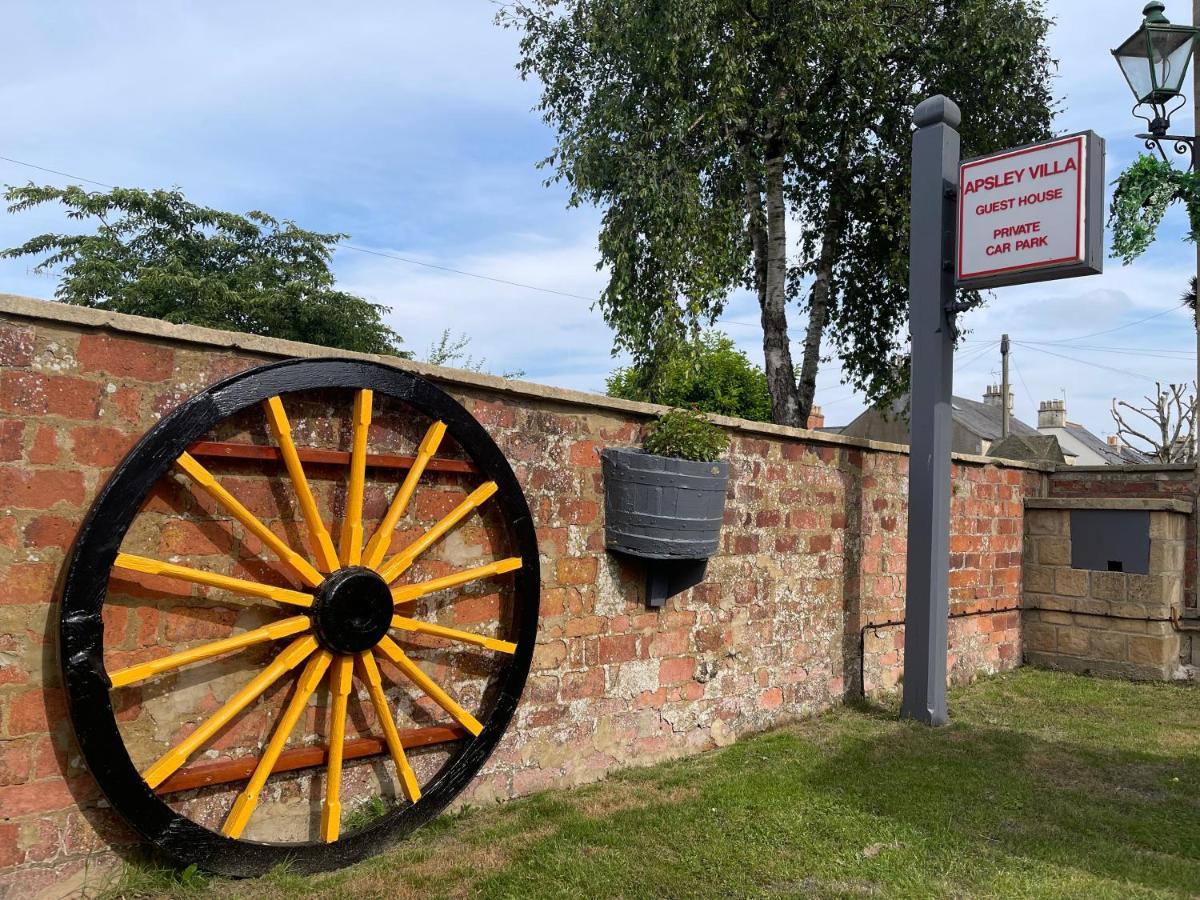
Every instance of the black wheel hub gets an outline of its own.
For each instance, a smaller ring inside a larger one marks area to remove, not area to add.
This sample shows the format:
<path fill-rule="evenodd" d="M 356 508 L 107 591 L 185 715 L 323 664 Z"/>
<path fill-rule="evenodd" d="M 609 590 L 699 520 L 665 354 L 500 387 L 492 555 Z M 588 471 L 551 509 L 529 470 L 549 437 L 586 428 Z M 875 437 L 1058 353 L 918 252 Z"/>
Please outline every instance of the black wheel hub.
<path fill-rule="evenodd" d="M 387 584 L 375 571 L 363 567 L 355 566 L 342 569 L 328 576 L 318 589 L 310 612 L 314 633 L 323 647 L 335 653 L 354 654 L 367 650 L 374 646 L 387 634 L 394 611 L 394 602 Z"/>

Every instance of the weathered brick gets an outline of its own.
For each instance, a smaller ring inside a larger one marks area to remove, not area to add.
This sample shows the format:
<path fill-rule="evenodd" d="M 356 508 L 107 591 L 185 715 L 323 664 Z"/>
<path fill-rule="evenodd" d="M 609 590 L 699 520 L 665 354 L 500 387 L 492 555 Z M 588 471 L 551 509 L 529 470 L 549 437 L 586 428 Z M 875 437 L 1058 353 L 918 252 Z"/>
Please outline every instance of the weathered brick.
<path fill-rule="evenodd" d="M 32 328 L 5 322 L 0 324 L 0 367 L 9 368 L 27 367 L 32 364 L 34 357 L 34 332 Z"/>
<path fill-rule="evenodd" d="M 574 585 L 591 584 L 595 582 L 598 562 L 596 558 L 587 557 L 585 558 L 565 558 L 557 560 L 556 569 L 557 582 L 564 585 Z"/>
<path fill-rule="evenodd" d="M 70 436 L 74 459 L 78 462 L 88 466 L 111 467 L 119 463 L 133 444 L 141 436 L 106 426 L 84 426 L 71 429 Z"/>
<path fill-rule="evenodd" d="M 25 431 L 25 422 L 15 419 L 0 420 L 0 461 L 15 461 L 21 459 L 23 452 L 23 446 Z"/>
<path fill-rule="evenodd" d="M 94 420 L 99 412 L 103 389 L 99 383 L 86 379 L 69 376 L 49 375 L 34 372 L 7 370 L 0 377 L 0 410 L 21 415 L 47 415 L 87 421 Z"/>
<path fill-rule="evenodd" d="M 0 605 L 24 605 L 47 604 L 51 601 L 58 572 L 58 567 L 51 563 L 37 562 L 23 562 L 9 565 L 5 578 L 0 584 Z"/>
<path fill-rule="evenodd" d="M 55 426 L 40 425 L 36 430 L 33 442 L 28 454 L 28 460 L 31 464 L 40 465 L 51 465 L 58 462 L 61 456 L 61 445 L 59 441 L 59 431 Z"/>
<path fill-rule="evenodd" d="M 571 465 L 587 468 L 598 468 L 600 464 L 599 450 L 604 448 L 605 442 L 590 440 L 585 440 L 572 444 L 569 451 L 569 461 Z"/>
<path fill-rule="evenodd" d="M 561 690 L 561 696 L 563 700 L 575 700 L 593 698 L 603 696 L 605 692 L 605 681 L 603 669 L 594 668 L 584 672 L 569 672 L 562 675 Z"/>
<path fill-rule="evenodd" d="M 80 339 L 77 354 L 80 369 L 85 372 L 103 373 L 112 376 L 143 381 L 163 381 L 171 376 L 174 366 L 174 353 L 171 348 L 147 340 L 127 339 L 100 333 L 83 335 Z"/>
<path fill-rule="evenodd" d="M 0 807 L 6 817 L 16 818 L 29 815 L 55 812 L 72 808 L 77 802 L 67 782 L 60 778 L 51 778 L 41 781 L 0 787 Z"/>
<path fill-rule="evenodd" d="M 772 687 L 760 693 L 757 699 L 757 703 L 760 708 L 766 710 L 774 710 L 780 708 L 783 704 L 783 693 L 781 688 L 777 687 Z"/>
<path fill-rule="evenodd" d="M 659 670 L 659 680 L 664 685 L 679 684 L 691 680 L 695 671 L 695 661 L 690 658 L 684 657 L 662 660 Z"/>
<path fill-rule="evenodd" d="M 12 737 L 29 734 L 47 732 L 52 726 L 64 722 L 65 704 L 61 690 L 57 689 L 29 688 L 11 697 L 5 722 L 8 735 Z M 4 808 L 0 802 L 0 809 Z"/>
<path fill-rule="evenodd" d="M 82 507 L 84 498 L 83 473 L 60 469 L 40 469 L 32 470 L 9 466 L 0 466 L 0 506 L 11 506 L 15 509 L 50 509 L 54 504 L 62 502 Z"/>
<path fill-rule="evenodd" d="M 617 635 L 601 636 L 599 643 L 599 664 L 606 665 L 629 661 L 638 658 L 637 643 L 637 635 L 631 634 Z"/>
<path fill-rule="evenodd" d="M 43 515 L 32 520 L 24 527 L 23 536 L 25 546 L 33 548 L 53 548 L 65 550 L 71 546 L 80 523 L 78 519 L 52 515 Z"/>

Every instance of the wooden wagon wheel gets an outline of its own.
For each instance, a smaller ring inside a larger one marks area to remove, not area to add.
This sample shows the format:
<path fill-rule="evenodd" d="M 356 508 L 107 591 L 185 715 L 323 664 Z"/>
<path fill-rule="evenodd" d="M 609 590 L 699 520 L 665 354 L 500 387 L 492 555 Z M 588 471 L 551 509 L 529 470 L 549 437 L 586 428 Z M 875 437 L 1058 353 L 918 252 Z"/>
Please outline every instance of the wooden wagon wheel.
<path fill-rule="evenodd" d="M 399 370 L 367 362 L 331 359 L 270 364 L 229 378 L 183 403 L 148 432 L 113 472 L 81 528 L 66 577 L 59 629 L 60 660 L 71 722 L 88 766 L 114 808 L 143 836 L 172 857 L 226 875 L 255 875 L 284 862 L 303 872 L 335 868 L 374 854 L 439 813 L 475 777 L 513 717 L 530 665 L 538 617 L 539 565 L 535 532 L 522 490 L 503 455 L 484 429 L 460 404 L 425 380 Z M 102 614 L 112 572 L 144 573 L 230 592 L 278 609 L 276 618 L 264 625 L 179 651 L 169 647 L 147 661 L 106 672 Z M 122 552 L 122 541 L 157 483 L 173 469 L 263 544 L 293 576 L 294 586 L 286 588 Z M 266 665 L 169 750 L 139 772 L 130 756 L 113 707 L 122 690 L 250 647 L 274 653 Z M 295 686 L 260 754 L 233 764 L 245 783 L 218 832 L 171 807 L 163 797 L 191 758 L 273 685 L 291 679 Z M 275 446 L 219 447 L 220 453 L 275 460 L 285 465 L 311 544 L 293 547 L 242 505 L 199 459 L 218 453 L 200 439 L 238 413 L 252 414 L 257 407 L 267 419 Z M 362 518 L 367 464 L 384 457 L 369 454 L 368 433 L 374 403 L 391 397 L 431 421 L 415 455 L 389 464 L 406 470 L 374 531 Z M 319 826 L 301 842 L 277 843 L 241 838 L 269 778 L 304 766 L 315 767 L 323 787 Z M 416 583 L 403 577 L 414 562 L 481 506 L 501 522 L 510 556 Z M 494 637 L 417 618 L 409 605 L 419 597 L 468 585 L 481 579 L 511 580 L 512 602 Z M 343 761 L 387 748 L 403 799 L 390 813 L 355 832 L 340 828 Z M 296 448 L 285 407 L 290 393 L 338 389 L 352 402 L 349 452 Z M 401 647 L 413 635 L 494 657 L 478 709 L 469 712 Z M 423 473 L 441 468 L 469 472 L 476 486 L 463 501 L 397 553 L 389 550 L 393 533 L 420 486 Z M 443 723 L 402 732 L 384 690 L 377 660 L 385 660 L 407 679 L 407 686 L 442 711 Z M 345 509 L 337 546 L 305 476 L 304 461 L 348 463 Z M 324 744 L 284 750 L 290 735 L 318 688 L 329 700 Z M 404 749 L 438 741 L 454 741 L 441 768 L 420 784 Z M 383 740 L 345 742 L 346 719 L 357 698 L 373 710 Z M 470 460 L 442 460 L 434 456 L 448 434 Z"/>

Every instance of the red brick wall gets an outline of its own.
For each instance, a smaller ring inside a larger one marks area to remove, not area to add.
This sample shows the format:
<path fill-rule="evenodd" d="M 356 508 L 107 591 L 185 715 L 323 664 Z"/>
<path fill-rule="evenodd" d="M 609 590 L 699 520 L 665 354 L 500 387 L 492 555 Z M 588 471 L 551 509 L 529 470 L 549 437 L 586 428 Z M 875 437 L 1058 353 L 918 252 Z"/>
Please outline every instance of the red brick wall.
<path fill-rule="evenodd" d="M 442 384 L 486 425 L 514 465 L 534 513 L 542 555 L 543 593 L 538 649 L 518 717 L 467 798 L 476 802 L 597 779 L 614 769 L 694 753 L 829 707 L 857 691 L 861 662 L 869 690 L 894 690 L 902 666 L 903 613 L 907 457 L 898 452 L 797 431 L 729 422 L 731 476 L 722 550 L 711 562 L 704 582 L 653 612 L 644 608 L 642 571 L 604 552 L 599 448 L 636 443 L 648 408 L 442 371 Z M 55 598 L 75 527 L 126 448 L 176 403 L 223 376 L 304 347 L 117 318 L 112 329 L 98 313 L 0 298 L 0 849 L 0 893 L 23 896 L 78 878 L 88 856 L 132 839 L 99 800 L 64 721 L 54 648 Z M 955 467 L 951 587 L 955 614 L 951 627 L 951 679 L 1015 667 L 1021 658 L 1015 605 L 1019 602 L 1023 497 L 1039 494 L 1044 476 L 1035 470 L 961 461 Z M 128 579 L 109 594 L 128 603 L 105 613 L 110 666 L 203 637 L 227 635 L 235 614 L 159 580 Z M 147 508 L 148 525 L 134 537 L 161 553 L 226 561 L 232 572 L 262 570 L 257 548 L 212 510 L 164 487 Z M 264 471 L 229 472 L 231 490 L 276 528 L 296 527 Z M 489 525 L 486 521 L 429 564 L 431 573 L 489 548 Z M 460 485 L 446 484 L 419 505 L 416 515 L 436 518 L 461 495 Z M 221 746 L 254 746 L 266 722 L 249 716 L 221 739 Z M 129 735 L 149 734 L 154 719 L 136 701 L 118 706 Z M 388 499 L 382 489 L 368 495 L 367 517 L 380 515 Z M 492 595 L 481 595 L 457 613 L 466 622 Z M 317 488 L 324 509 L 337 508 L 331 485 Z M 396 430 L 398 447 L 414 437 Z M 190 811 L 208 815 L 199 800 Z"/>
<path fill-rule="evenodd" d="M 1197 484 L 1194 466 L 1186 465 L 1163 466 L 1130 466 L 1074 469 L 1070 468 L 1055 473 L 1050 479 L 1049 496 L 1059 498 L 1097 497 L 1110 498 L 1158 498 L 1183 500 L 1194 506 L 1197 494 Z M 1197 541 L 1197 517 L 1193 515 L 1187 518 L 1187 530 L 1184 592 L 1186 608 L 1196 609 Z"/>

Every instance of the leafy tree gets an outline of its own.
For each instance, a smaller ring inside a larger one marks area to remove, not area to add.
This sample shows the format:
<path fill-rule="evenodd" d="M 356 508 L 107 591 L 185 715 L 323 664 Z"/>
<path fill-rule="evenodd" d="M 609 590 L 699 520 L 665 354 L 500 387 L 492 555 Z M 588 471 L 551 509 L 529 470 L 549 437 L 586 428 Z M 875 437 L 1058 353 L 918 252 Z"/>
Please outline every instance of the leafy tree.
<path fill-rule="evenodd" d="M 607 393 L 612 397 L 698 409 L 702 411 L 760 421 L 771 421 L 771 403 L 765 375 L 727 335 L 714 330 L 704 334 L 696 341 L 680 346 L 672 356 L 652 372 L 635 366 L 616 370 L 607 380 Z"/>
<path fill-rule="evenodd" d="M 409 356 L 400 350 L 401 340 L 382 320 L 383 307 L 336 288 L 329 266 L 335 246 L 345 235 L 315 233 L 257 211 L 239 215 L 199 206 L 187 201 L 179 191 L 115 188 L 108 192 L 88 192 L 77 186 L 58 188 L 32 185 L 6 188 L 5 197 L 12 214 L 54 201 L 63 204 L 70 219 L 99 223 L 93 234 L 42 234 L 0 253 L 0 257 L 43 256 L 35 271 L 63 270 L 55 297 L 62 302 L 166 320 L 318 344 L 352 351 Z"/>
<path fill-rule="evenodd" d="M 823 336 L 829 333 L 852 383 L 875 400 L 887 399 L 906 387 L 908 183 L 912 109 L 921 98 L 941 92 L 961 101 L 964 151 L 972 155 L 1047 136 L 1053 111 L 1043 0 L 704 0 L 517 0 L 498 15 L 499 23 L 521 29 L 519 72 L 543 84 L 539 110 L 559 136 L 553 152 L 542 164 L 571 189 L 570 205 L 594 203 L 604 208 L 598 249 L 611 278 L 598 304 L 615 333 L 615 349 L 630 351 L 637 366 L 653 372 L 705 324 L 720 316 L 730 292 L 743 286 L 755 292 L 761 309 L 765 366 L 775 422 L 801 425 L 811 410 Z M 788 340 L 787 304 L 797 300 L 808 312 L 798 375 Z"/>
<path fill-rule="evenodd" d="M 433 365 L 450 366 L 477 373 L 494 374 L 487 369 L 487 359 L 482 357 L 477 359 L 467 351 L 472 339 L 463 332 L 455 336 L 449 328 L 443 330 L 438 340 L 432 342 L 426 355 L 424 361 Z M 524 370 L 513 370 L 500 373 L 500 377 L 517 380 L 526 374 Z"/>

